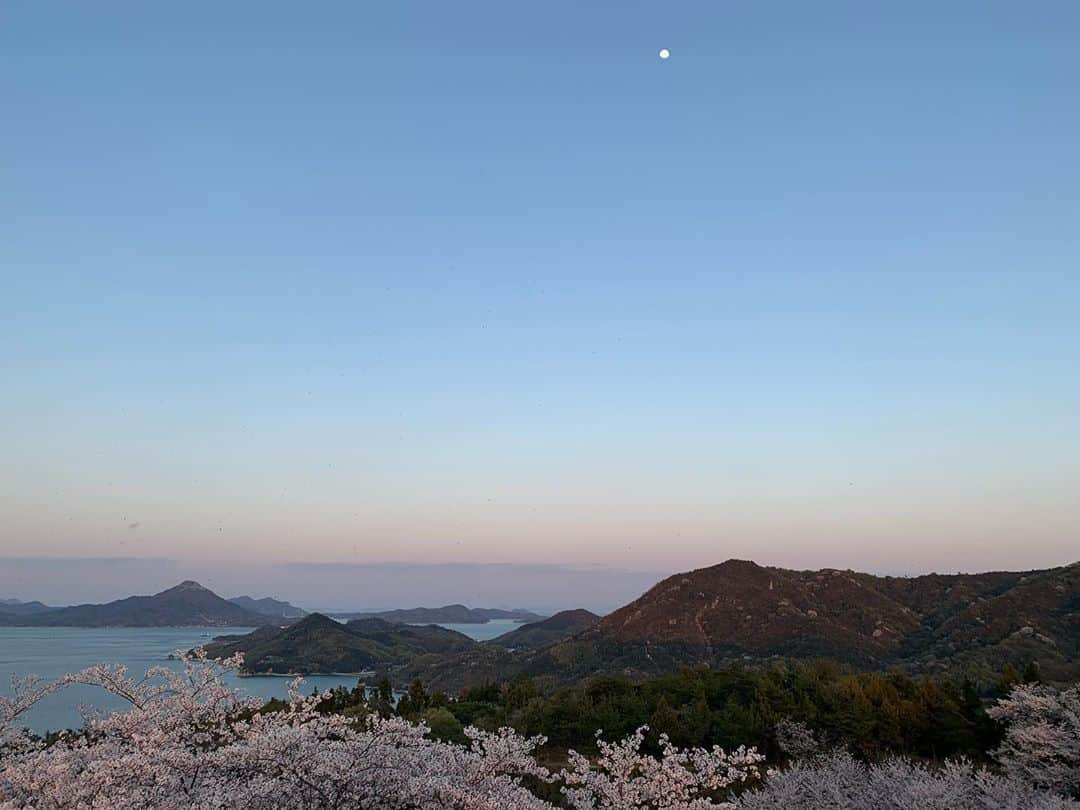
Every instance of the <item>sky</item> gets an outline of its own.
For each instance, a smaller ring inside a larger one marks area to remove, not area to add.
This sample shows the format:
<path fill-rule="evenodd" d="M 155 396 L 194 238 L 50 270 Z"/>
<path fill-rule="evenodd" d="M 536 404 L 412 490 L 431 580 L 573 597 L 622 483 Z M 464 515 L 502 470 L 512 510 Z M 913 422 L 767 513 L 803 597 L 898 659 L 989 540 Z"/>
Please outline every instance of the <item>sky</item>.
<path fill-rule="evenodd" d="M 80 560 L 159 559 L 212 573 L 239 564 L 357 566 L 515 566 L 526 589 L 532 569 L 625 572 L 629 582 L 738 557 L 795 568 L 839 567 L 890 573 L 1048 567 L 1080 559 L 1080 103 L 1080 6 L 1072 2 L 570 3 L 9 3 L 0 16 L 0 558 L 39 574 L 8 587 L 29 596 L 54 580 L 33 562 L 78 568 Z M 587 581 L 567 574 L 567 602 L 589 595 Z M 251 573 L 251 591 L 289 585 Z M 407 603 L 424 590 L 401 585 Z"/>

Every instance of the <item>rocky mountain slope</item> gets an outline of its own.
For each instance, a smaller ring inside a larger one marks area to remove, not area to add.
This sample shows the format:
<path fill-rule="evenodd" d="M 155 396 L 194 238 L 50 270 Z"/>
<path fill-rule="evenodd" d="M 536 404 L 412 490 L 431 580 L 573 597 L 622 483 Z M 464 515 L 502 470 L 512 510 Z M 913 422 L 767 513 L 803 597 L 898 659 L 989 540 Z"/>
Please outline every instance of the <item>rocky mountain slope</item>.
<path fill-rule="evenodd" d="M 1018 667 L 1034 660 L 1048 679 L 1065 680 L 1080 678 L 1080 564 L 1041 571 L 899 577 L 881 577 L 844 570 L 798 571 L 766 567 L 748 561 L 730 560 L 722 564 L 666 578 L 640 597 L 575 635 L 541 649 L 462 656 L 458 661 L 442 660 L 411 672 L 438 688 L 454 691 L 483 679 L 506 679 L 522 673 L 554 685 L 571 683 L 601 672 L 647 677 L 694 665 L 716 665 L 739 661 L 760 664 L 776 658 L 802 659 L 829 658 L 863 669 L 901 668 L 914 672 L 960 671 L 981 679 L 993 678 L 1008 662 Z"/>
<path fill-rule="evenodd" d="M 1033 659 L 1052 671 L 1065 671 L 1076 665 L 1080 649 L 1080 564 L 1044 571 L 923 576 L 910 578 L 882 577 L 841 570 L 799 571 L 763 567 L 747 561 L 731 560 L 723 564 L 670 577 L 582 634 L 575 642 L 601 650 L 618 651 L 629 669 L 655 670 L 657 659 L 691 663 L 776 656 L 796 658 L 828 657 L 863 668 L 907 667 L 927 670 L 960 663 L 999 667 L 1012 659 Z"/>

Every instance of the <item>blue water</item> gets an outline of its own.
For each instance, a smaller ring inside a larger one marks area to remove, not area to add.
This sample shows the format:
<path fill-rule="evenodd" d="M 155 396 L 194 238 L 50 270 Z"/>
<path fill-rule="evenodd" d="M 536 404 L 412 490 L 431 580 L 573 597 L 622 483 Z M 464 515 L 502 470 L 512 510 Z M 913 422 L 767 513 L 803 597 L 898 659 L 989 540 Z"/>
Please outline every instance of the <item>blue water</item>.
<path fill-rule="evenodd" d="M 478 624 L 440 623 L 439 626 L 459 632 L 478 641 L 484 641 L 493 639 L 503 634 L 511 631 L 521 626 L 517 621 L 505 620 L 492 620 L 486 623 Z"/>
<path fill-rule="evenodd" d="M 164 665 L 179 669 L 179 662 L 168 658 L 173 653 L 207 644 L 213 636 L 249 633 L 248 628 L 56 628 L 0 627 L 0 694 L 10 695 L 10 676 L 36 674 L 47 681 L 101 663 L 126 665 L 133 676 L 140 675 L 149 667 Z M 81 706 L 103 710 L 123 709 L 128 706 L 121 700 L 92 687 L 79 685 L 71 687 L 44 699 L 21 718 L 25 726 L 38 733 L 82 726 Z M 278 677 L 230 677 L 226 681 L 245 694 L 261 698 L 286 697 L 291 678 Z M 442 624 L 482 642 L 518 627 L 516 622 L 499 620 L 481 624 Z M 358 679 L 352 676 L 309 676 L 301 690 L 308 694 L 314 688 L 325 690 L 340 686 L 353 687 Z"/>
<path fill-rule="evenodd" d="M 33 674 L 50 680 L 95 664 L 106 663 L 127 665 L 130 675 L 141 675 L 149 667 L 163 665 L 179 669 L 180 663 L 167 657 L 178 650 L 187 650 L 209 642 L 211 636 L 247 633 L 245 628 L 59 628 L 0 627 L 0 693 L 10 695 L 10 676 Z M 81 706 L 85 705 L 104 710 L 126 708 L 125 702 L 93 687 L 79 685 L 71 687 L 44 699 L 23 717 L 23 724 L 37 732 L 82 726 Z M 261 698 L 286 697 L 291 679 L 279 677 L 231 677 L 227 681 L 243 693 Z M 357 678 L 342 676 L 312 676 L 305 679 L 303 690 L 307 694 L 315 687 L 324 690 L 339 686 L 354 687 Z"/>

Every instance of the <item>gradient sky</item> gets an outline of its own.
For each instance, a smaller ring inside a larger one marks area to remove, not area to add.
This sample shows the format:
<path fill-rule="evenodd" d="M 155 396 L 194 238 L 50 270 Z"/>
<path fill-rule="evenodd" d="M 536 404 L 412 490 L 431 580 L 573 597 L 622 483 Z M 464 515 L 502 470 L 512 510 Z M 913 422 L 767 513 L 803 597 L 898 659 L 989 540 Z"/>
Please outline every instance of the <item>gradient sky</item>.
<path fill-rule="evenodd" d="M 1072 2 L 570 3 L 8 3 L 0 14 L 0 557 L 143 557 L 195 562 L 226 560 L 558 564 L 672 572 L 741 556 L 776 565 L 909 572 L 1043 567 L 1080 559 L 1080 4 Z"/>

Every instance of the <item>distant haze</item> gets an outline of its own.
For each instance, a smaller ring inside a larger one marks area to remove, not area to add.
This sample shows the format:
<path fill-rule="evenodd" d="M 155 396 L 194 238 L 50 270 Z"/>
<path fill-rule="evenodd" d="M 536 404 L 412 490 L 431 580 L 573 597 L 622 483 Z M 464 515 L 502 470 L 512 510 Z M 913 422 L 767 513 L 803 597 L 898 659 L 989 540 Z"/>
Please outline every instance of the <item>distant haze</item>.
<path fill-rule="evenodd" d="M 384 564 L 373 565 L 288 563 L 265 564 L 236 561 L 230 564 L 211 564 L 162 559 L 56 559 L 25 558 L 0 560 L 0 598 L 39 599 L 51 605 L 106 601 L 130 595 L 155 593 L 190 578 L 226 597 L 243 595 L 280 597 L 309 610 L 375 610 L 461 603 L 473 607 L 528 608 L 544 614 L 578 606 L 604 613 L 640 595 L 666 574 L 603 568 L 577 568 L 537 565 L 481 565 L 459 564 L 435 565 Z"/>

